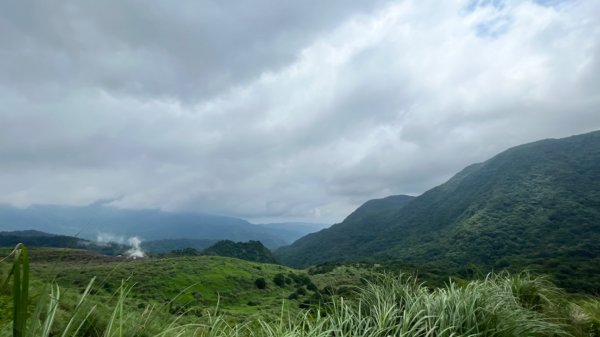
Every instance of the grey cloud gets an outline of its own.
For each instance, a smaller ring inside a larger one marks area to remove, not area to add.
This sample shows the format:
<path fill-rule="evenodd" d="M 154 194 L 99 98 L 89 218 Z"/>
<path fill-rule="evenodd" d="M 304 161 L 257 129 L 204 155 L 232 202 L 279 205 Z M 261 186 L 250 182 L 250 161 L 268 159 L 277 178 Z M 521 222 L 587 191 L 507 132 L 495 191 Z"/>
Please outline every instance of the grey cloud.
<path fill-rule="evenodd" d="M 320 31 L 330 29 L 349 16 L 370 11 L 385 1 L 355 2 L 351 4 L 345 1 L 310 2 L 278 1 L 215 2 L 211 1 L 152 1 L 72 1 L 52 3 L 33 1 L 6 2 L 1 5 L 0 37 L 5 45 L 1 69 L 8 86 L 20 85 L 25 90 L 35 90 L 41 86 L 56 84 L 75 87 L 82 86 L 98 87 L 112 93 L 195 102 L 202 98 L 213 96 L 233 86 L 239 86 L 264 72 L 278 69 L 294 60 L 299 50 L 309 43 Z"/>
<path fill-rule="evenodd" d="M 440 183 L 470 163 L 482 161 L 513 145 L 548 137 L 559 137 L 600 128 L 599 20 L 591 14 L 600 10 L 593 0 L 547 7 L 528 1 L 507 2 L 502 6 L 478 6 L 465 13 L 466 1 L 345 2 L 194 2 L 120 2 L 68 2 L 54 7 L 39 1 L 0 5 L 0 92 L 0 203 L 23 205 L 34 203 L 88 204 L 100 199 L 113 199 L 111 206 L 201 211 L 268 221 L 287 220 L 339 221 L 366 199 L 401 193 L 418 194 Z M 511 24 L 503 34 L 481 37 L 476 27 L 498 16 L 510 16 Z"/>

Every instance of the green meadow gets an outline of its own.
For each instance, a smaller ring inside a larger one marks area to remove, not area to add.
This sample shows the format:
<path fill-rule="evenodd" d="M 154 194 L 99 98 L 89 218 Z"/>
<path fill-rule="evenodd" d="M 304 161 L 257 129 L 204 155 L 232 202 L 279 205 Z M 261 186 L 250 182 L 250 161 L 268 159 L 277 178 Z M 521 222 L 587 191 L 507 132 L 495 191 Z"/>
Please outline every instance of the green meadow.
<path fill-rule="evenodd" d="M 48 248 L 31 248 L 28 253 L 30 286 L 29 312 L 33 311 L 36 304 L 43 300 L 54 285 L 60 289 L 61 301 L 57 309 L 56 329 L 61 329 L 63 319 L 76 307 L 81 295 L 93 280 L 86 298 L 87 305 L 96 306 L 93 320 L 102 326 L 104 316 L 109 317 L 111 305 L 120 295 L 120 291 L 127 287 L 127 300 L 123 304 L 127 312 L 142 314 L 151 307 L 154 316 L 153 322 L 166 321 L 176 318 L 178 322 L 195 322 L 204 321 L 215 314 L 229 322 L 240 322 L 258 318 L 273 321 L 280 317 L 282 312 L 295 315 L 304 308 L 327 301 L 335 292 L 357 285 L 368 272 L 357 268 L 342 267 L 336 272 L 308 276 L 307 270 L 299 270 L 275 264 L 260 263 L 219 256 L 191 256 L 133 259 L 105 256 L 83 250 Z M 6 329 L 12 321 L 12 290 L 5 286 L 0 296 L 0 324 Z M 0 265 L 0 277 L 12 284 L 12 278 L 8 277 L 14 262 L 10 256 L 11 248 L 0 249 L 0 255 L 8 257 Z"/>
<path fill-rule="evenodd" d="M 340 266 L 319 270 L 297 270 L 278 265 L 249 262 L 231 258 L 203 256 L 134 260 L 96 255 L 85 251 L 57 249 L 22 249 L 16 251 L 4 250 L 1 267 L 3 284 L 0 300 L 2 336 L 230 336 L 366 336 L 370 337 L 413 336 L 600 336 L 600 300 L 589 296 L 568 294 L 543 277 L 523 273 L 511 275 L 504 273 L 469 281 L 450 281 L 443 287 L 429 287 L 407 273 L 378 273 L 364 266 Z"/>

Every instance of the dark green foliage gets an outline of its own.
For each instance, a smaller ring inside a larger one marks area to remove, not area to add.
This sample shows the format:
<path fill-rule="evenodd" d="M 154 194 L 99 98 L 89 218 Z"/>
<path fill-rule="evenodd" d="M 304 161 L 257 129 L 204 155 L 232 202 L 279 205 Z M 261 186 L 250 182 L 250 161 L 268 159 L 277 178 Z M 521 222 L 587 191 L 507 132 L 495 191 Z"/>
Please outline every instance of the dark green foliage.
<path fill-rule="evenodd" d="M 274 284 L 275 284 L 280 287 L 285 287 L 285 275 L 281 273 L 279 273 L 275 275 L 273 280 Z"/>
<path fill-rule="evenodd" d="M 293 282 L 300 285 L 304 285 L 308 286 L 308 285 L 312 284 L 312 281 L 308 275 L 304 274 L 299 274 L 292 273 L 288 274 L 289 278 L 293 280 Z"/>
<path fill-rule="evenodd" d="M 170 255 L 177 256 L 198 256 L 202 254 L 197 250 L 193 248 L 186 248 L 184 249 L 171 251 Z"/>
<path fill-rule="evenodd" d="M 295 266 L 304 266 L 332 261 L 396 261 L 418 267 L 419 272 L 424 271 L 470 278 L 476 273 L 504 269 L 516 271 L 525 268 L 538 272 L 550 274 L 558 285 L 572 291 L 600 293 L 600 284 L 596 281 L 600 276 L 600 131 L 562 139 L 545 140 L 512 148 L 483 163 L 469 166 L 445 183 L 415 198 L 402 196 L 369 201 L 340 223 L 320 232 L 309 235 L 278 251 L 278 256 L 282 262 Z M 311 273 L 320 272 L 317 267 Z"/>
<path fill-rule="evenodd" d="M 309 290 L 314 292 L 318 291 L 318 290 L 317 286 L 313 283 L 312 282 L 310 283 L 305 287 Z"/>
<path fill-rule="evenodd" d="M 255 280 L 255 284 L 258 289 L 266 289 L 267 285 L 266 280 L 263 278 L 259 278 Z"/>
<path fill-rule="evenodd" d="M 248 261 L 268 263 L 275 263 L 277 262 L 270 251 L 259 241 L 238 242 L 234 242 L 227 240 L 222 240 L 203 251 L 203 255 L 214 255 L 219 256 L 232 257 Z"/>
<path fill-rule="evenodd" d="M 196 250 L 201 251 L 209 247 L 217 242 L 217 240 L 189 239 L 166 239 L 162 240 L 158 240 L 146 241 L 142 242 L 141 247 L 145 252 L 156 254 L 161 254 L 168 253 L 174 251 L 179 251 L 183 250 L 187 248 L 191 248 Z"/>
<path fill-rule="evenodd" d="M 308 273 L 309 275 L 313 275 L 324 274 L 330 272 L 340 265 L 342 264 L 339 262 L 326 262 L 312 267 L 308 269 Z"/>

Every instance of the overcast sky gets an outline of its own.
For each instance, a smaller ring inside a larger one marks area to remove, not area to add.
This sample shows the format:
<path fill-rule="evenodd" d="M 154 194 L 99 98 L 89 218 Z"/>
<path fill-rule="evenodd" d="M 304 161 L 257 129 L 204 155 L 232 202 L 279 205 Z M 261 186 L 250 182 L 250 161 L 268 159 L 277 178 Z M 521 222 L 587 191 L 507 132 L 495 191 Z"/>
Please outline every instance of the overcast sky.
<path fill-rule="evenodd" d="M 509 147 L 542 138 L 556 138 L 600 129 L 600 2 L 596 0 L 552 1 L 341 1 L 217 0 L 165 1 L 69 1 L 0 1 L 0 202 L 20 207 L 41 203 L 85 205 L 100 199 L 112 199 L 111 205 L 126 208 L 159 208 L 165 210 L 186 210 L 243 217 L 253 221 L 307 221 L 329 223 L 340 221 L 365 200 L 395 194 L 417 195 L 441 183 L 468 164 L 480 162 Z"/>

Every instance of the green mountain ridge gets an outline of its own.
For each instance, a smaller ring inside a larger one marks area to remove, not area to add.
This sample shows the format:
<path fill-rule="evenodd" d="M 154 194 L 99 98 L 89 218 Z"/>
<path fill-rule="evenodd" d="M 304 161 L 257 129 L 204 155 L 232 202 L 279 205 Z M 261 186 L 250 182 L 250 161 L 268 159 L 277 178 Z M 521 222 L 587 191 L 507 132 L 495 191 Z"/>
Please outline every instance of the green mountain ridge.
<path fill-rule="evenodd" d="M 468 166 L 445 183 L 426 192 L 415 198 L 399 196 L 367 202 L 339 224 L 300 239 L 290 246 L 278 250 L 277 257 L 284 263 L 295 266 L 304 266 L 331 261 L 371 260 L 380 261 L 399 261 L 422 267 L 442 269 L 449 274 L 462 274 L 473 265 L 484 270 L 529 268 L 551 274 L 562 287 L 577 291 L 600 292 L 596 279 L 600 276 L 600 131 L 561 139 L 548 139 L 511 148 L 482 163 Z"/>
<path fill-rule="evenodd" d="M 205 249 L 202 253 L 204 255 L 212 255 L 217 256 L 230 257 L 253 262 L 272 263 L 278 263 L 272 254 L 270 250 L 265 247 L 261 242 L 257 241 L 239 242 L 235 242 L 228 240 L 222 240 Z"/>

